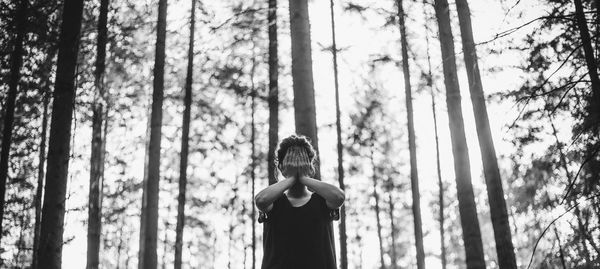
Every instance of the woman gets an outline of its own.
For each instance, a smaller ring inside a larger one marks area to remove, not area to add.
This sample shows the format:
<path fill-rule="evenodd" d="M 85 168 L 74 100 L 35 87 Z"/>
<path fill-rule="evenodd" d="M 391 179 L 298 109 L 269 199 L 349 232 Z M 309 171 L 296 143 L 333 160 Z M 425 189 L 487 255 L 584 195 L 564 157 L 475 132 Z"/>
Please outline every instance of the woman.
<path fill-rule="evenodd" d="M 280 141 L 275 162 L 285 179 L 271 185 L 258 193 L 255 197 L 255 202 L 262 215 L 259 221 L 264 221 L 263 248 L 264 252 L 261 269 L 336 269 L 335 248 L 332 225 L 332 220 L 336 218 L 337 209 L 344 203 L 345 195 L 340 188 L 310 177 L 315 175 L 315 151 L 306 137 L 292 135 Z"/>

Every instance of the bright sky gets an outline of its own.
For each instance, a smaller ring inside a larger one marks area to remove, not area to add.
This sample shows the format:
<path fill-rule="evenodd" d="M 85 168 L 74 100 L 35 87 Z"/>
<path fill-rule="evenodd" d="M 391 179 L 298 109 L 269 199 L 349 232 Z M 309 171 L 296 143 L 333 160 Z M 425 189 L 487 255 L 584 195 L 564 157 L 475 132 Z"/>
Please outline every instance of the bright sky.
<path fill-rule="evenodd" d="M 336 2 L 337 46 L 345 49 L 339 56 L 341 105 L 343 130 L 350 128 L 347 113 L 354 105 L 351 94 L 360 82 L 360 76 L 367 77 L 365 63 L 376 55 L 388 52 L 394 59 L 400 59 L 398 28 L 382 28 L 383 18 L 369 17 L 365 20 L 354 14 L 342 14 L 340 5 Z M 419 172 L 422 199 L 421 204 L 424 225 L 426 253 L 439 253 L 439 238 L 435 219 L 428 205 L 436 199 L 435 149 L 430 97 L 428 93 L 413 94 L 414 100 Z M 321 50 L 321 46 L 329 46 L 331 42 L 329 1 L 310 1 L 310 15 L 312 30 L 313 65 L 318 121 L 319 127 L 335 123 L 333 76 L 331 53 Z M 539 9 L 530 1 L 523 1 L 505 18 L 505 10 L 517 1 L 470 0 L 475 42 L 492 39 L 496 33 L 515 26 L 538 15 Z M 505 46 L 512 36 L 478 48 L 484 88 L 487 94 L 514 89 L 520 83 L 519 72 L 509 68 L 493 74 L 486 70 L 491 67 L 517 65 L 521 60 L 518 54 L 507 52 L 500 57 L 494 56 L 487 57 L 484 48 Z M 471 162 L 474 189 L 485 191 L 481 170 L 481 164 L 471 105 L 469 99 L 466 74 L 464 72 L 462 54 L 458 54 L 459 76 L 463 100 L 463 112 Z M 65 238 L 73 237 L 72 241 L 63 247 L 63 268 L 85 268 L 86 228 L 81 221 L 87 215 L 85 211 L 66 214 Z M 489 103 L 488 113 L 498 155 L 511 153 L 511 145 L 504 139 L 506 132 L 506 125 L 515 119 L 515 108 L 509 104 Z M 393 98 L 389 101 L 398 103 L 390 117 L 400 117 L 399 122 L 405 122 L 403 78 L 400 68 L 388 65 L 379 69 L 378 79 Z M 419 56 L 419 65 L 424 66 L 425 46 L 422 5 L 408 0 L 405 9 L 411 18 L 407 19 L 410 50 Z M 442 176 L 454 189 L 452 160 L 444 97 L 438 96 L 438 121 L 440 133 Z M 319 133 L 319 147 L 321 152 L 322 172 L 325 181 L 335 183 L 335 168 L 337 164 L 335 133 L 333 128 L 320 128 Z M 73 193 L 69 201 L 75 204 L 84 204 L 87 199 L 87 186 L 85 178 L 88 164 L 81 163 L 72 165 L 72 170 L 84 177 L 68 186 Z M 363 268 L 376 268 L 379 262 L 376 232 L 372 231 L 365 238 L 365 248 Z M 441 78 L 440 48 L 434 36 L 430 36 L 430 50 L 433 56 L 433 73 Z M 169 5 L 169 19 L 187 16 L 189 6 L 186 0 Z M 280 29 L 280 52 L 289 52 L 290 43 L 287 29 Z M 385 4 L 380 0 L 363 0 L 359 3 L 369 2 L 395 13 L 392 0 Z M 81 127 L 78 131 L 78 144 L 85 144 L 90 136 L 88 127 Z M 292 120 L 282 120 L 280 138 L 292 132 Z M 427 268 L 440 268 L 440 261 L 433 255 L 427 255 Z M 224 253 L 215 260 L 215 268 L 225 268 L 228 256 Z M 411 60 L 413 92 L 418 82 L 418 73 L 415 63 Z M 288 16 L 287 1 L 280 1 L 278 16 Z M 453 27 L 457 52 L 460 52 L 459 32 L 457 27 Z M 282 81 L 282 91 L 292 91 L 288 81 Z M 522 19 L 515 19 L 517 11 L 527 11 Z M 531 28 L 524 28 L 513 36 L 521 36 Z M 437 32 L 435 21 L 429 21 L 430 28 Z M 293 119 L 292 113 L 281 115 L 285 119 Z M 455 6 L 451 3 L 452 16 L 456 17 Z M 478 201 L 478 207 L 488 207 L 482 201 Z M 146 129 L 140 128 L 135 133 L 143 134 Z M 443 85 L 443 81 L 436 81 L 438 89 Z M 413 238 L 413 233 L 400 235 Z M 207 6 L 218 5 L 222 3 L 207 3 Z M 428 11 L 431 15 L 434 8 L 428 7 Z M 395 128 L 406 129 L 405 124 Z M 259 250 L 258 265 L 262 256 Z M 492 233 L 489 228 L 482 233 Z M 140 160 L 138 166 L 144 165 Z M 143 152 L 139 159 L 143 160 Z"/>

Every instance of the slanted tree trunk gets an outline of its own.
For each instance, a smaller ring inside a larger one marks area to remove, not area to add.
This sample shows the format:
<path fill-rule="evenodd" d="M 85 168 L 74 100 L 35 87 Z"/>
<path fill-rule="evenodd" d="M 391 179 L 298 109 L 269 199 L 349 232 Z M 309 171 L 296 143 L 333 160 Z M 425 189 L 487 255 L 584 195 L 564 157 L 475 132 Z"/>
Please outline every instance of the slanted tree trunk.
<path fill-rule="evenodd" d="M 191 6 L 190 23 L 190 30 L 188 54 L 187 74 L 185 84 L 184 110 L 182 128 L 182 134 L 180 158 L 179 185 L 177 216 L 176 229 L 175 249 L 174 268 L 177 269 L 181 269 L 182 263 L 183 234 L 185 223 L 185 210 L 186 196 L 187 174 L 189 143 L 189 135 L 191 111 L 193 74 L 194 44 L 195 16 L 195 12 L 196 0 L 192 0 Z"/>
<path fill-rule="evenodd" d="M 24 50 L 23 45 L 26 33 L 26 28 L 27 0 L 20 0 L 17 9 L 15 16 L 16 24 L 16 37 L 14 41 L 14 48 L 10 56 L 10 70 L 9 87 L 5 105 L 5 112 L 4 123 L 1 143 L 0 160 L 0 240 L 1 242 L 3 229 L 2 222 L 4 214 L 6 186 L 8 176 L 9 160 L 13 128 L 16 97 L 21 76 L 20 72 L 23 62 L 23 58 Z"/>
<path fill-rule="evenodd" d="M 144 190 L 144 200 L 145 206 L 142 213 L 144 216 L 140 225 L 140 234 L 144 236 L 141 240 L 140 253 L 138 264 L 139 269 L 157 269 L 157 237 L 159 186 L 160 172 L 160 160 L 162 117 L 162 108 L 164 92 L 164 75 L 165 53 L 166 24 L 167 6 L 167 0 L 159 0 L 158 5 L 158 12 L 157 35 L 155 58 L 153 89 L 153 97 L 151 117 L 150 138 L 148 152 L 148 163 L 147 180 Z"/>
<path fill-rule="evenodd" d="M 312 66 L 310 26 L 307 0 L 289 0 L 290 25 L 291 35 L 292 71 L 294 98 L 295 122 L 296 133 L 303 135 L 310 139 L 312 144 L 319 156 L 316 119 L 315 100 Z M 315 168 L 315 178 L 320 179 L 320 166 L 317 161 Z"/>
<path fill-rule="evenodd" d="M 486 182 L 491 219 L 495 238 L 497 257 L 500 269 L 516 269 L 517 267 L 505 199 L 494 145 L 490 128 L 486 105 L 476 51 L 473 36 L 470 11 L 467 0 L 456 0 L 462 42 L 463 46 L 465 65 L 467 71 L 471 101 L 475 118 L 476 127 Z"/>
<path fill-rule="evenodd" d="M 269 185 L 276 183 L 277 169 L 274 162 L 276 149 L 278 142 L 279 121 L 278 114 L 279 107 L 278 76 L 279 75 L 278 68 L 278 48 L 277 25 L 277 0 L 269 0 L 268 3 L 269 8 L 268 13 L 268 29 L 269 45 L 268 49 L 269 87 L 268 99 L 269 115 L 269 138 L 268 161 L 268 181 Z"/>
<path fill-rule="evenodd" d="M 566 263 L 565 261 L 563 248 L 562 246 L 558 232 L 556 228 L 556 226 L 553 227 L 553 228 L 555 235 L 556 238 L 558 242 L 559 248 L 559 255 L 561 262 L 562 268 L 564 269 L 568 268 L 566 267 Z"/>
<path fill-rule="evenodd" d="M 455 53 L 449 13 L 449 8 L 447 0 L 435 0 L 435 10 L 439 32 L 441 51 L 443 62 L 444 81 L 446 89 L 446 101 L 447 105 L 454 163 L 455 177 L 457 185 L 457 192 L 466 258 L 466 264 L 468 269 L 480 268 L 485 268 L 485 262 L 483 248 L 474 195 L 471 179 L 469 158 L 463 122 L 460 91 L 457 77 Z"/>
<path fill-rule="evenodd" d="M 414 221 L 415 244 L 416 252 L 417 268 L 421 269 L 425 269 L 425 257 L 423 245 L 422 223 L 421 218 L 419 184 L 416 147 L 412 103 L 412 93 L 410 80 L 410 76 L 408 52 L 408 44 L 406 34 L 404 19 L 403 0 L 396 0 L 398 12 L 399 24 L 401 39 L 402 66 L 404 78 L 405 98 L 407 113 L 408 143 L 409 144 L 410 160 L 411 188 L 413 204 L 412 205 L 412 209 Z"/>
<path fill-rule="evenodd" d="M 53 45 L 49 51 L 44 64 L 43 70 L 41 74 L 42 86 L 41 88 L 44 89 L 43 103 L 42 128 L 41 132 L 40 149 L 38 157 L 38 177 L 34 202 L 35 216 L 34 233 L 31 269 L 38 269 L 38 253 L 40 237 L 43 195 L 46 159 L 48 116 L 49 105 L 51 92 L 51 81 L 50 74 L 52 69 L 54 56 L 56 55 L 57 48 Z"/>
<path fill-rule="evenodd" d="M 377 190 L 377 179 L 376 166 L 374 160 L 374 154 L 372 149 L 370 155 L 370 160 L 372 168 L 373 198 L 374 196 L 375 204 L 376 223 L 377 227 L 377 234 L 379 242 L 380 265 L 380 269 L 384 269 L 386 268 L 385 264 L 384 259 L 383 241 L 381 231 L 380 211 L 379 202 L 379 196 Z"/>
<path fill-rule="evenodd" d="M 339 185 L 342 190 L 345 190 L 343 160 L 343 147 L 341 135 L 341 129 L 339 95 L 338 67 L 337 58 L 337 48 L 335 26 L 334 4 L 333 0 L 330 0 L 330 12 L 332 36 L 332 46 L 331 50 L 333 58 L 335 98 L 336 110 L 336 136 L 337 140 L 338 174 L 338 179 Z M 347 252 L 346 216 L 344 204 L 340 209 L 339 235 L 340 245 L 340 263 L 341 269 L 348 269 Z"/>
<path fill-rule="evenodd" d="M 445 242 L 445 236 L 444 223 L 445 219 L 444 212 L 445 207 L 444 202 L 444 186 L 441 175 L 440 153 L 439 146 L 438 126 L 437 121 L 437 116 L 435 96 L 435 92 L 433 82 L 433 78 L 429 46 L 429 27 L 428 25 L 429 15 L 424 7 L 425 26 L 426 34 L 425 32 L 427 61 L 428 66 L 427 85 L 430 90 L 432 107 L 432 111 L 434 127 L 434 132 L 436 152 L 436 168 L 438 184 L 439 215 L 438 215 L 440 227 L 440 246 L 441 250 L 440 257 L 442 264 L 442 269 L 446 269 L 447 265 Z M 427 2 L 424 0 L 424 4 L 427 5 Z"/>
<path fill-rule="evenodd" d="M 93 106 L 92 127 L 91 155 L 90 162 L 90 180 L 89 191 L 88 214 L 87 256 L 87 269 L 97 269 L 99 264 L 102 206 L 101 202 L 103 174 L 104 170 L 104 157 L 105 153 L 103 147 L 105 139 L 103 135 L 104 113 L 106 101 L 106 96 L 104 88 L 104 81 L 107 35 L 107 19 L 109 0 L 102 0 L 100 4 L 100 10 L 97 29 L 98 30 L 95 69 L 95 84 L 96 92 Z"/>
<path fill-rule="evenodd" d="M 588 28 L 583 5 L 581 0 L 574 0 L 576 22 L 579 29 L 580 36 L 582 43 L 589 76 L 591 81 L 592 95 L 590 101 L 590 114 L 586 120 L 588 127 L 593 129 L 597 135 L 599 129 L 598 125 L 600 117 L 600 79 L 598 73 L 598 68 L 596 60 L 594 56 L 594 51 L 591 44 L 591 39 Z"/>
<path fill-rule="evenodd" d="M 77 59 L 79 47 L 83 5 L 84 0 L 71 0 L 64 3 L 60 35 L 59 40 L 56 77 L 53 98 L 53 108 L 51 122 L 48 155 L 44 202 L 43 203 L 39 253 L 39 264 L 43 264 L 45 269 L 61 269 L 61 258 L 63 241 L 65 205 L 69 161 L 72 118 L 75 94 L 75 83 Z"/>

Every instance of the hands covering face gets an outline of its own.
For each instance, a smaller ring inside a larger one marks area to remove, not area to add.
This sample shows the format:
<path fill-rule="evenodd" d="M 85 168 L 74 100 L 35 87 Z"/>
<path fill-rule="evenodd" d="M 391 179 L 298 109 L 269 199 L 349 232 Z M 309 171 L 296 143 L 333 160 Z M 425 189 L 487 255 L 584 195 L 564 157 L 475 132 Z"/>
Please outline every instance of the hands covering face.
<path fill-rule="evenodd" d="M 287 177 L 295 176 L 298 177 L 308 175 L 311 169 L 311 165 L 310 160 L 307 153 L 305 149 L 300 147 L 295 146 L 289 148 L 285 156 L 282 164 L 283 170 L 283 175 Z"/>

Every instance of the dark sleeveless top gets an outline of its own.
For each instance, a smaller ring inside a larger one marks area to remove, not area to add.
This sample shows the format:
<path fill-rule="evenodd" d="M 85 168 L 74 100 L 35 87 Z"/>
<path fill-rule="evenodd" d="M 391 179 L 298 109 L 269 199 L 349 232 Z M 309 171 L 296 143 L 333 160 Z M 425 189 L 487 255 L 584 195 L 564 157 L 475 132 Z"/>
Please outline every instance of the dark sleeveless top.
<path fill-rule="evenodd" d="M 336 269 L 335 249 L 332 220 L 336 218 L 335 213 L 340 211 L 328 209 L 324 198 L 314 192 L 307 203 L 298 207 L 293 207 L 285 194 L 278 198 L 273 204 L 272 208 L 262 220 L 264 224 L 263 229 L 263 252 L 262 269 Z"/>

